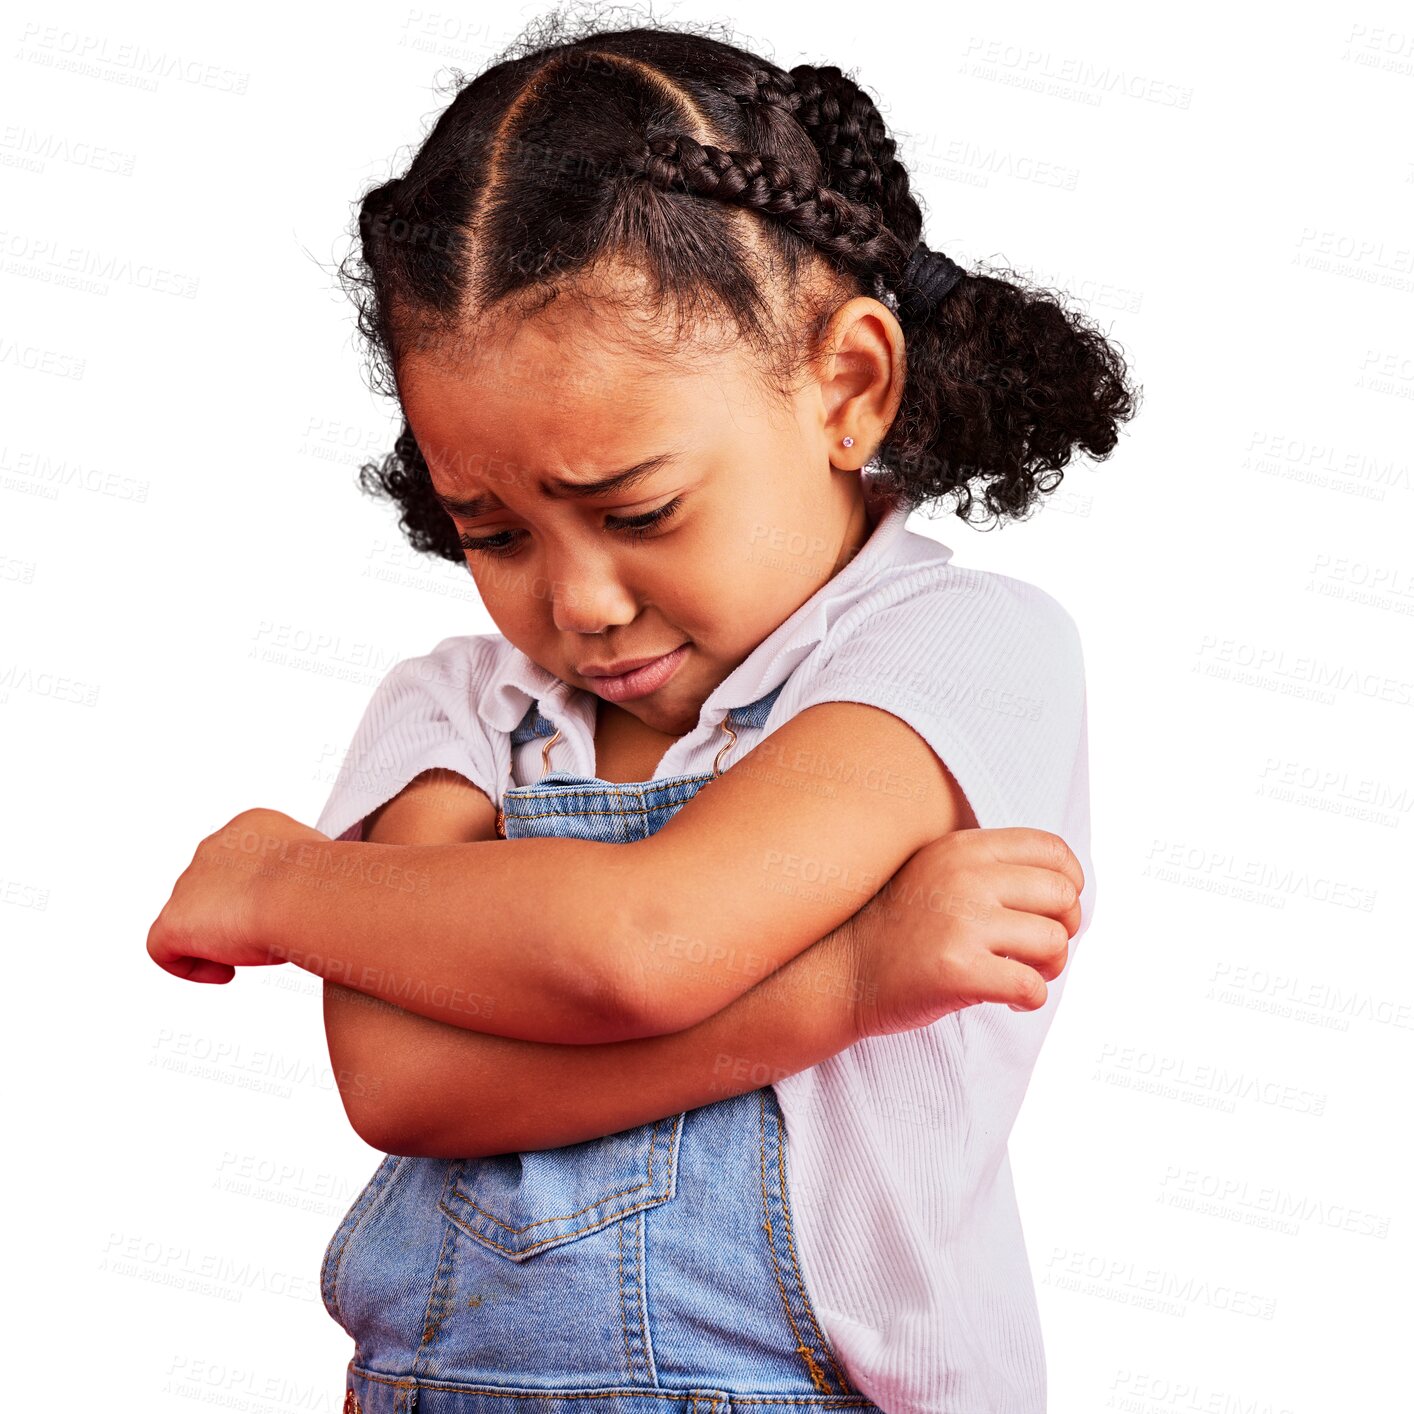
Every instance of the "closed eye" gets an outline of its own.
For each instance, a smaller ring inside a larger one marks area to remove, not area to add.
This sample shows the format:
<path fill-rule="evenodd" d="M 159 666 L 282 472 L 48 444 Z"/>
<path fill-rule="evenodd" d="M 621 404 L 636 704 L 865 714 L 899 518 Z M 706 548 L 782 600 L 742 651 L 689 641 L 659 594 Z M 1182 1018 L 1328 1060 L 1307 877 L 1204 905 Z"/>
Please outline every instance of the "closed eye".
<path fill-rule="evenodd" d="M 644 539 L 653 528 L 669 520 L 681 507 L 683 496 L 678 496 L 653 511 L 632 517 L 605 516 L 605 529 L 618 530 L 634 541 Z M 458 535 L 461 548 L 493 556 L 504 556 L 514 553 L 514 544 L 508 540 L 519 532 L 504 531 L 488 537 L 471 537 L 464 534 Z"/>

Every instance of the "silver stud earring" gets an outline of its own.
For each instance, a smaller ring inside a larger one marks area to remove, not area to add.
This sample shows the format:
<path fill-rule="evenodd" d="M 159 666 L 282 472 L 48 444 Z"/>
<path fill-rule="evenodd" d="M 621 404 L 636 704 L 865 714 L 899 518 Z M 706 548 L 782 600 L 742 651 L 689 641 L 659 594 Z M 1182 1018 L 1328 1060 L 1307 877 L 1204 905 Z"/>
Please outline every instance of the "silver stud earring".
<path fill-rule="evenodd" d="M 852 446 L 854 439 L 850 436 L 846 436 L 843 440 L 842 445 L 846 447 Z"/>

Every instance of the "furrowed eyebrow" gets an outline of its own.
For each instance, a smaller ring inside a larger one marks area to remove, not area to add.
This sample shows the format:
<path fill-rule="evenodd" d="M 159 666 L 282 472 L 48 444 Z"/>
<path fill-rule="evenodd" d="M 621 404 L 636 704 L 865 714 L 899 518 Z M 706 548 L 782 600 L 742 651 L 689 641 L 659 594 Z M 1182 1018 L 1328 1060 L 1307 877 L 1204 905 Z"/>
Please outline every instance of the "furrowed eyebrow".
<path fill-rule="evenodd" d="M 538 484 L 542 494 L 550 499 L 593 499 L 629 489 L 676 460 L 676 454 L 669 452 L 657 455 L 623 470 L 592 482 L 576 482 L 560 478 L 542 478 Z M 485 493 L 468 498 L 444 497 L 433 488 L 433 497 L 449 514 L 466 519 L 473 519 L 505 504 L 493 494 Z"/>

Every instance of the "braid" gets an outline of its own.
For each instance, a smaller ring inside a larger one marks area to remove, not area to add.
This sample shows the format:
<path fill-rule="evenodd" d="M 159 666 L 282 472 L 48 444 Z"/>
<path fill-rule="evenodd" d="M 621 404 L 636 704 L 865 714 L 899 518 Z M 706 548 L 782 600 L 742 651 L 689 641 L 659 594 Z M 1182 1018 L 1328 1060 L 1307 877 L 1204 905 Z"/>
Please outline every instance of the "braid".
<path fill-rule="evenodd" d="M 801 64 L 784 74 L 761 69 L 755 76 L 756 88 L 746 101 L 757 101 L 789 112 L 809 136 L 821 158 L 825 182 L 853 200 L 882 210 L 887 225 L 908 248 L 917 241 L 922 225 L 920 209 L 912 195 L 907 170 L 896 158 L 896 146 L 878 109 L 871 97 L 838 67 Z"/>
<path fill-rule="evenodd" d="M 977 500 L 994 515 L 1019 518 L 1056 484 L 1074 452 L 1107 456 L 1137 403 L 1122 356 L 1106 335 L 1052 292 L 1005 270 L 965 271 L 922 242 L 923 211 L 872 94 L 835 65 L 786 68 L 710 34 L 666 26 L 565 25 L 558 16 L 546 29 L 537 25 L 459 89 L 400 176 L 364 194 L 353 252 L 341 266 L 382 390 L 396 396 L 399 355 L 461 338 L 495 312 L 526 320 L 613 256 L 643 276 L 642 306 L 655 320 L 631 325 L 634 342 L 652 334 L 665 313 L 679 313 L 676 347 L 706 311 L 737 329 L 783 396 L 809 371 L 832 314 L 851 293 L 873 295 L 895 313 L 906 337 L 903 400 L 873 458 L 913 506 L 955 495 L 964 520 Z M 402 507 L 404 531 L 415 548 L 465 563 L 449 518 L 431 493 L 427 464 L 405 420 L 392 453 L 361 470 L 371 494 L 385 493 Z"/>
<path fill-rule="evenodd" d="M 937 299 L 929 291 L 942 289 L 941 273 L 952 274 L 954 282 L 964 273 L 944 256 L 928 252 L 921 242 L 922 215 L 904 166 L 896 157 L 897 148 L 873 99 L 837 66 L 801 65 L 787 72 L 759 69 L 753 75 L 753 89 L 737 97 L 741 103 L 759 103 L 789 114 L 807 134 L 821 159 L 823 183 L 855 202 L 879 210 L 883 223 L 913 256 L 904 271 L 871 270 L 874 294 L 884 299 L 910 325 L 925 321 Z"/>
<path fill-rule="evenodd" d="M 910 251 L 888 228 L 878 208 L 852 200 L 828 185 L 806 180 L 771 155 L 725 149 L 698 142 L 687 134 L 673 134 L 643 144 L 635 170 L 666 191 L 680 190 L 736 205 L 774 217 L 852 273 L 867 280 L 882 269 L 895 278 L 901 277 Z"/>

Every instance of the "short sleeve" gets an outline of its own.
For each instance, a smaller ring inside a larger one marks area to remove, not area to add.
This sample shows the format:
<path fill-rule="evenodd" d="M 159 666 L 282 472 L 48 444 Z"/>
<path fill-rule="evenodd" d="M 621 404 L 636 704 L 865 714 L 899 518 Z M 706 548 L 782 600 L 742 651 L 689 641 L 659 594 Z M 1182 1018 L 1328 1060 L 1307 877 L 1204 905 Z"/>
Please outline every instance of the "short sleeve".
<path fill-rule="evenodd" d="M 493 648 L 488 635 L 469 635 L 445 639 L 429 654 L 399 661 L 379 683 L 362 716 L 316 828 L 333 839 L 361 840 L 363 820 L 426 770 L 439 767 L 454 771 L 482 790 L 493 803 L 498 803 L 496 760 L 490 737 L 476 709 Z"/>
<path fill-rule="evenodd" d="M 964 791 L 981 828 L 1023 826 L 1058 833 L 1080 854 L 1089 846 L 1085 676 L 1080 638 L 1072 618 L 1054 598 L 1023 581 L 995 573 L 950 565 L 930 583 L 880 591 L 885 602 L 857 616 L 837 645 L 826 644 L 826 656 L 798 709 L 836 699 L 876 705 L 907 722 L 929 743 Z"/>
<path fill-rule="evenodd" d="M 1032 1011 L 1014 1012 L 999 1003 L 974 1004 L 934 1023 L 945 1032 L 958 1031 L 974 1086 L 961 1085 L 972 1107 L 969 1132 L 1003 1145 L 1021 1104 L 1041 1046 L 1069 978 L 1080 941 L 1093 915 L 1097 880 L 1091 854 L 1086 691 L 1082 646 L 1075 623 L 1060 603 L 1036 587 L 1008 576 L 949 564 L 941 571 L 884 586 L 856 618 L 840 619 L 840 642 L 822 644 L 825 654 L 815 680 L 807 685 L 800 708 L 839 699 L 875 705 L 906 721 L 925 739 L 958 782 L 982 828 L 1024 827 L 1052 832 L 1068 843 L 1086 877 L 1080 897 L 1080 924 L 1070 941 L 1068 965 L 1047 987 L 1047 1002 Z"/>

